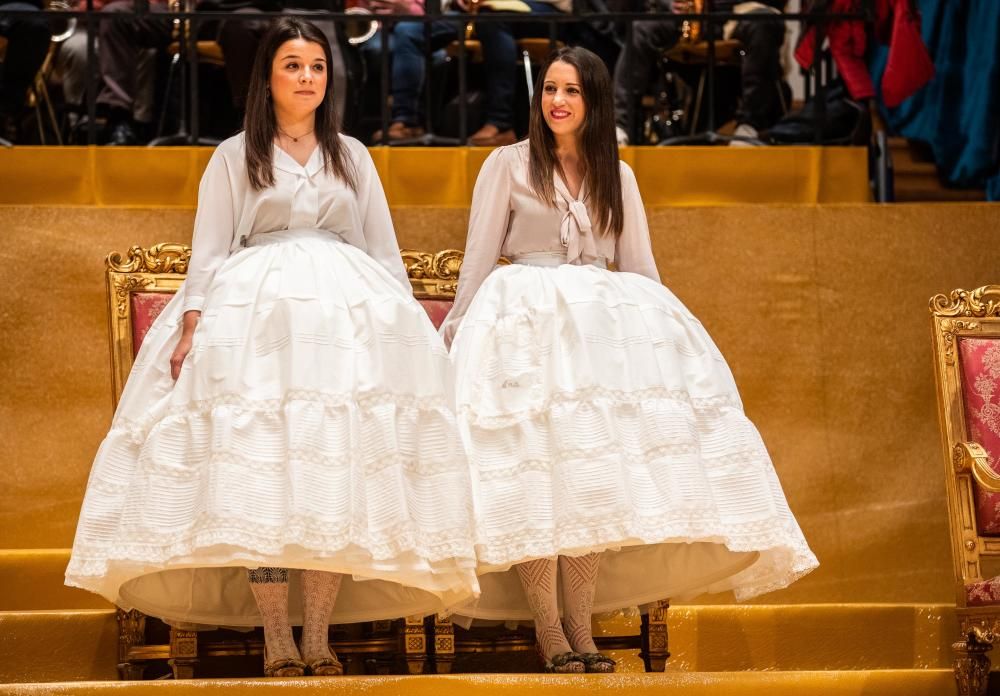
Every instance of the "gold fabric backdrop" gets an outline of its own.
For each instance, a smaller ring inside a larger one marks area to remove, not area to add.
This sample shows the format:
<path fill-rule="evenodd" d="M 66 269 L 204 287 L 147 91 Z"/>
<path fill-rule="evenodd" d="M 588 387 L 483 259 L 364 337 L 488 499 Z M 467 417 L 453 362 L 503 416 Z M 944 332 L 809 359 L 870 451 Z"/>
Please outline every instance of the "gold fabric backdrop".
<path fill-rule="evenodd" d="M 664 281 L 703 321 L 732 365 L 749 415 L 758 425 L 773 456 L 790 503 L 821 562 L 820 569 L 790 589 L 764 597 L 764 602 L 953 602 L 941 450 L 937 427 L 927 300 L 937 292 L 1000 281 L 994 253 L 999 209 L 987 204 L 948 205 L 796 205 L 652 208 L 649 212 L 657 260 Z M 0 323 L 0 434 L 5 459 L 0 471 L 0 549 L 68 548 L 94 452 L 110 423 L 111 407 L 103 260 L 107 252 L 164 241 L 189 242 L 193 210 L 53 207 L 0 207 L 4 276 Z M 394 209 L 401 246 L 431 250 L 463 246 L 467 209 L 422 207 Z"/>

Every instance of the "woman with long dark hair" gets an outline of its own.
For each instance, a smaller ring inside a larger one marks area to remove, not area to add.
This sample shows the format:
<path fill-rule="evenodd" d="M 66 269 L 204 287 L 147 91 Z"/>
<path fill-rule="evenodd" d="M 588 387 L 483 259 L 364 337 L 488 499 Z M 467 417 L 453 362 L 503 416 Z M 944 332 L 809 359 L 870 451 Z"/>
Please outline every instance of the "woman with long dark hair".
<path fill-rule="evenodd" d="M 529 140 L 495 150 L 484 163 L 474 191 L 466 250 L 455 305 L 442 330 L 451 350 L 456 413 L 473 476 L 482 597 L 460 613 L 471 619 L 533 619 L 547 671 L 610 672 L 615 662 L 598 652 L 591 633 L 591 613 L 729 588 L 742 599 L 786 586 L 818 565 L 788 507 L 767 451 L 752 423 L 746 418 L 730 369 L 702 325 L 660 281 L 635 174 L 618 159 L 610 79 L 602 60 L 583 48 L 564 48 L 556 52 L 540 73 L 531 106 Z M 501 255 L 513 263 L 496 268 Z"/>
<path fill-rule="evenodd" d="M 448 354 L 420 305 L 415 301 L 399 252 L 386 200 L 370 154 L 357 140 L 338 134 L 329 81 L 330 45 L 315 25 L 292 17 L 278 20 L 260 43 L 249 91 L 245 131 L 218 146 L 202 178 L 188 278 L 144 339 L 109 433 L 95 460 L 66 577 L 68 584 L 97 592 L 118 605 L 176 622 L 232 626 L 264 625 L 266 675 L 341 674 L 344 668 L 328 648 L 328 622 L 376 620 L 445 610 L 477 592 L 468 472 L 444 390 Z M 302 624 L 302 642 L 296 647 L 290 627 Z"/>

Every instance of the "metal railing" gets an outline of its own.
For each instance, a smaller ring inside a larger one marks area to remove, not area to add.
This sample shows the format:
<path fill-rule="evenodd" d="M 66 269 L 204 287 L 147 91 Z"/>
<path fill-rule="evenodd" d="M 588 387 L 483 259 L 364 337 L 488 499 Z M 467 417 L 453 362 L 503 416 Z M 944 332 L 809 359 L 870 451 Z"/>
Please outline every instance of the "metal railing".
<path fill-rule="evenodd" d="M 680 14 L 666 11 L 630 12 L 586 11 L 576 4 L 572 13 L 494 13 L 442 12 L 441 0 L 427 0 L 425 15 L 373 15 L 382 24 L 380 120 L 384 139 L 389 125 L 390 42 L 384 39 L 396 24 L 403 22 L 422 22 L 428 39 L 431 23 L 443 21 L 455 24 L 457 40 L 458 107 L 458 135 L 454 144 L 466 144 L 468 136 L 468 57 L 463 36 L 467 23 L 499 22 L 512 23 L 528 22 L 547 25 L 550 45 L 556 45 L 560 26 L 583 22 L 612 22 L 625 24 L 625 41 L 631 41 L 634 23 L 668 19 L 679 25 L 684 22 L 701 22 L 707 44 L 706 93 L 709 130 L 714 128 L 716 79 L 716 28 L 730 21 L 780 23 L 798 22 L 803 28 L 816 27 L 816 47 L 822 46 L 829 22 L 856 20 L 870 23 L 873 19 L 872 0 L 864 0 L 862 12 L 849 14 L 828 12 L 768 13 L 741 14 L 710 11 L 711 1 L 704 12 Z M 212 21 L 243 22 L 286 16 L 281 10 L 246 13 L 212 10 L 150 11 L 149 0 L 135 0 L 132 11 L 103 12 L 94 9 L 92 0 L 86 0 L 86 9 L 67 11 L 41 10 L 61 18 L 74 17 L 87 32 L 86 111 L 88 118 L 87 143 L 96 144 L 98 137 L 97 124 L 96 43 L 99 23 L 151 19 L 161 22 L 174 22 L 187 29 L 178 32 L 180 54 L 187 63 L 183 115 L 189 121 L 185 142 L 194 144 L 200 141 L 198 58 L 196 43 L 200 26 Z M 806 88 L 816 99 L 816 144 L 823 144 L 826 81 L 821 68 L 822 51 L 816 49 Z M 339 22 L 357 21 L 359 15 L 338 11 L 316 11 L 296 10 L 295 16 L 303 19 Z M 431 83 L 429 70 L 424 81 L 424 96 L 429 108 Z M 37 14 L 37 11 L 0 9 L 0 15 Z M 629 121 L 635 118 L 635 99 L 629 99 Z M 430 43 L 425 42 L 425 61 L 430 65 Z"/>

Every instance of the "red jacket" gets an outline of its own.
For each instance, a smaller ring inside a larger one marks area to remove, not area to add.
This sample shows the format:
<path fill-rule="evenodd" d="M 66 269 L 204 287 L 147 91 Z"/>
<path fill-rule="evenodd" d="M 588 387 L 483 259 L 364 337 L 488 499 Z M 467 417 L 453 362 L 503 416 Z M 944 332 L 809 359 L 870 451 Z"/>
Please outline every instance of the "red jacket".
<path fill-rule="evenodd" d="M 934 67 L 920 33 L 920 18 L 911 0 L 876 0 L 875 34 L 880 41 L 889 45 L 889 55 L 882 81 L 883 98 L 887 106 L 897 106 L 928 82 L 934 76 Z M 874 88 L 865 59 L 867 39 L 863 22 L 859 20 L 833 21 L 825 27 L 834 60 L 850 94 L 856 101 L 874 97 Z M 804 34 L 795 54 L 797 61 L 805 68 L 812 66 L 816 40 L 816 30 L 814 26 Z M 836 13 L 855 13 L 861 11 L 861 0 L 831 0 L 829 11 Z"/>

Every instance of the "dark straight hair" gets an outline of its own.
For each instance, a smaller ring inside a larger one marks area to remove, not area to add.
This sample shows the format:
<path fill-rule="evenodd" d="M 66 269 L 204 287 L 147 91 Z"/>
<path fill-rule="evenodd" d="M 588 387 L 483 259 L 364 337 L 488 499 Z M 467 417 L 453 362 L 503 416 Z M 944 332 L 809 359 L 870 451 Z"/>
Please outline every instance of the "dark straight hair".
<path fill-rule="evenodd" d="M 275 21 L 261 40 L 256 55 L 249 85 L 246 112 L 244 121 L 246 165 L 251 184 L 257 191 L 274 185 L 273 154 L 274 142 L 277 132 L 277 124 L 270 93 L 270 78 L 275 54 L 286 41 L 301 39 L 321 46 L 326 58 L 327 82 L 324 97 L 316 111 L 315 136 L 324 157 L 324 168 L 344 181 L 356 191 L 356 175 L 354 167 L 338 134 L 339 129 L 332 91 L 334 81 L 330 75 L 333 64 L 331 48 L 326 36 L 313 23 L 294 17 L 282 17 Z"/>
<path fill-rule="evenodd" d="M 551 65 L 558 61 L 575 67 L 579 76 L 583 101 L 586 109 L 585 119 L 578 133 L 581 157 L 596 228 L 603 234 L 621 235 L 624 223 L 621 177 L 612 98 L 612 83 L 604 62 L 592 52 L 582 47 L 563 47 L 552 53 L 542 67 L 537 79 L 531 104 L 529 127 L 529 172 L 531 186 L 537 196 L 549 205 L 554 205 L 555 194 L 553 179 L 555 172 L 561 169 L 555 153 L 555 137 L 545 121 L 542 109 L 542 97 L 546 73 Z"/>

